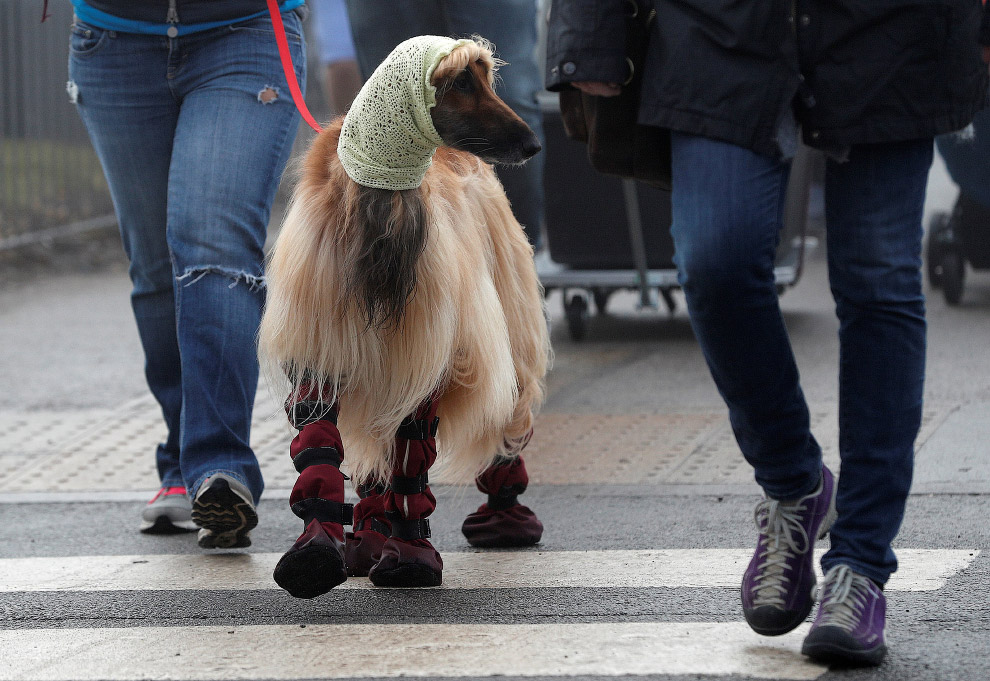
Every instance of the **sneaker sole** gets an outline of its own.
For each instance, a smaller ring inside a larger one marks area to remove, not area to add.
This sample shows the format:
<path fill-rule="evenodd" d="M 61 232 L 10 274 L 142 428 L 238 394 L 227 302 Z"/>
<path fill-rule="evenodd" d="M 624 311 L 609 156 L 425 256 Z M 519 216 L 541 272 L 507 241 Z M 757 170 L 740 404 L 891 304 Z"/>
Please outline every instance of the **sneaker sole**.
<path fill-rule="evenodd" d="M 807 607 L 803 612 L 798 612 L 794 613 L 794 617 L 786 622 L 775 627 L 764 627 L 755 623 L 751 619 L 755 613 L 744 609 L 744 616 L 750 628 L 756 633 L 763 636 L 771 637 L 784 635 L 792 631 L 802 624 L 812 612 L 814 605 L 814 600 L 810 598 Z"/>
<path fill-rule="evenodd" d="M 193 503 L 192 520 L 201 528 L 198 539 L 199 546 L 203 548 L 242 548 L 252 545 L 248 534 L 258 523 L 257 513 L 252 504 L 231 489 L 227 481 L 221 478 L 214 481 L 208 489 L 197 495 Z"/>
<path fill-rule="evenodd" d="M 834 642 L 819 642 L 810 644 L 806 642 L 802 647 L 802 654 L 817 662 L 837 667 L 851 667 L 874 666 L 880 665 L 886 655 L 887 649 L 885 645 L 881 645 L 875 648 L 867 650 L 847 648 Z"/>
<path fill-rule="evenodd" d="M 164 535 L 195 532 L 201 529 L 191 521 L 174 521 L 166 515 L 162 515 L 151 521 L 147 520 L 143 520 L 139 528 L 140 532 L 147 534 L 160 534 Z"/>

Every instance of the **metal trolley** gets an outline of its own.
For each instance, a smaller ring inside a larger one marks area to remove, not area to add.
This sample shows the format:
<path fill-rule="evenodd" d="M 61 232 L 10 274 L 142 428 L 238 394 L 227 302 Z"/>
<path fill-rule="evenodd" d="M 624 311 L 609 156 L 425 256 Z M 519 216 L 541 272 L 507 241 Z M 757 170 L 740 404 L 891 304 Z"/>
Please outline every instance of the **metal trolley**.
<path fill-rule="evenodd" d="M 677 307 L 671 292 L 679 288 L 670 235 L 670 194 L 636 182 L 598 173 L 588 163 L 584 145 L 567 139 L 554 102 L 544 103 L 544 125 L 547 143 L 545 163 L 546 225 L 547 249 L 536 258 L 538 275 L 547 292 L 561 288 L 566 321 L 572 340 L 584 339 L 593 304 L 596 313 L 604 313 L 611 294 L 621 290 L 638 290 L 640 307 L 656 309 L 660 297 L 672 315 Z M 812 167 L 816 152 L 802 146 L 794 159 L 786 195 L 783 233 L 775 264 L 775 277 L 780 294 L 799 281 L 803 264 Z"/>

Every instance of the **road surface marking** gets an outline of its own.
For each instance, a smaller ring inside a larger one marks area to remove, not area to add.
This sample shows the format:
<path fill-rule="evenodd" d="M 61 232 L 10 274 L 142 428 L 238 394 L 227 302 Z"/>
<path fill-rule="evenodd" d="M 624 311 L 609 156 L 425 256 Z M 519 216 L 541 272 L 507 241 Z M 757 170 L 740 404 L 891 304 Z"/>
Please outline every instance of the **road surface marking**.
<path fill-rule="evenodd" d="M 807 631 L 808 624 L 783 637 L 761 638 L 744 623 L 557 623 L 549 624 L 399 624 L 277 625 L 0 630 L 0 647 L 4 652 L 0 680 L 69 681 L 149 679 L 194 680 L 353 678 L 518 676 L 737 675 L 774 679 L 814 680 L 827 670 L 799 655 L 801 642 Z"/>
<path fill-rule="evenodd" d="M 672 549 L 664 550 L 566 551 L 493 551 L 444 553 L 444 589 L 489 588 L 654 588 L 659 587 L 738 588 L 742 574 L 753 552 L 748 549 Z M 280 553 L 205 553 L 201 554 L 178 554 L 56 557 L 0 559 L 0 592 L 158 590 L 251 590 L 278 589 L 271 576 Z M 969 566 L 980 552 L 976 550 L 898 549 L 899 569 L 887 585 L 887 590 L 928 591 L 943 588 L 947 579 Z M 366 578 L 351 578 L 337 589 L 375 589 Z"/>

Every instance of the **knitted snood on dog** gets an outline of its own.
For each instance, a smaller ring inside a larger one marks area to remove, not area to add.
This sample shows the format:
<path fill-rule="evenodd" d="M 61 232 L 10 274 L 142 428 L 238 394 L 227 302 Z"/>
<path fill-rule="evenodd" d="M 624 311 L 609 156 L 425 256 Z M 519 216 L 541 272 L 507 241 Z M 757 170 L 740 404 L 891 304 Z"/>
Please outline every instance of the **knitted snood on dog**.
<path fill-rule="evenodd" d="M 338 144 L 338 156 L 349 177 L 360 185 L 389 190 L 404 190 L 418 187 L 431 163 L 434 151 L 443 143 L 430 117 L 430 110 L 436 103 L 436 88 L 429 82 L 439 62 L 458 46 L 472 42 L 467 39 L 458 40 L 439 36 L 419 36 L 400 43 L 374 72 L 362 88 L 345 117 Z"/>

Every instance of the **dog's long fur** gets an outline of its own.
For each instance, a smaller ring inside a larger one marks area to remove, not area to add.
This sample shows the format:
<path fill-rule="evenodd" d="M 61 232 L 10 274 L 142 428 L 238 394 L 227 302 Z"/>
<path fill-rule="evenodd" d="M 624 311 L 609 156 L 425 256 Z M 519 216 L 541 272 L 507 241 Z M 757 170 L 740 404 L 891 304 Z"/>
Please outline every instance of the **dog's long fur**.
<path fill-rule="evenodd" d="M 512 454 L 528 434 L 543 396 L 549 349 L 542 294 L 530 246 L 490 165 L 469 152 L 440 146 L 419 188 L 394 192 L 360 186 L 347 176 L 336 155 L 342 119 L 338 119 L 317 137 L 303 162 L 301 177 L 267 268 L 267 304 L 260 332 L 260 347 L 268 375 L 288 373 L 296 383 L 315 379 L 338 397 L 347 469 L 356 481 L 386 481 L 393 466 L 395 433 L 400 423 L 430 396 L 439 396 L 438 464 L 449 481 L 469 480 L 488 466 L 496 455 Z M 459 46 L 437 66 L 433 78 L 439 100 L 433 115 L 445 142 L 484 154 L 485 134 L 476 132 L 515 115 L 490 92 L 495 62 L 484 42 Z M 472 78 L 477 92 L 452 87 L 457 76 Z M 478 120 L 472 135 L 472 117 Z"/>

